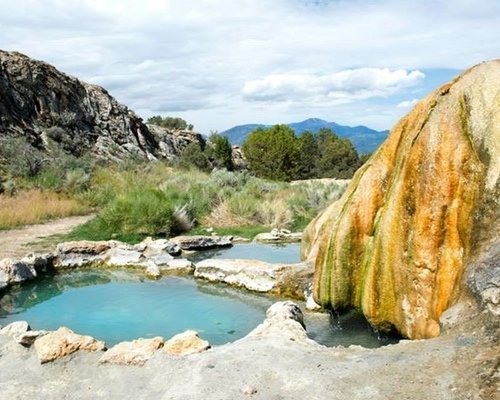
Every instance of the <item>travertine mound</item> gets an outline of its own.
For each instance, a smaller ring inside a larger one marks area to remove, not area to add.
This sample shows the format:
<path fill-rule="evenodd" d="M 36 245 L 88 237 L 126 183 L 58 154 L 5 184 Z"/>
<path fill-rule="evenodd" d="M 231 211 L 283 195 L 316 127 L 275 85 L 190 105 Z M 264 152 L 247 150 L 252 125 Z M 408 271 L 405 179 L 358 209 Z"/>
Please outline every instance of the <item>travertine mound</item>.
<path fill-rule="evenodd" d="M 499 237 L 500 161 L 500 59 L 477 65 L 423 99 L 411 112 L 399 121 L 384 144 L 356 174 L 343 197 L 315 219 L 307 229 L 303 243 L 303 256 L 315 263 L 314 298 L 323 306 L 338 309 L 354 307 L 362 311 L 372 324 L 380 329 L 395 329 L 408 338 L 427 338 L 440 334 L 439 316 L 457 299 L 466 265 L 485 243 Z"/>

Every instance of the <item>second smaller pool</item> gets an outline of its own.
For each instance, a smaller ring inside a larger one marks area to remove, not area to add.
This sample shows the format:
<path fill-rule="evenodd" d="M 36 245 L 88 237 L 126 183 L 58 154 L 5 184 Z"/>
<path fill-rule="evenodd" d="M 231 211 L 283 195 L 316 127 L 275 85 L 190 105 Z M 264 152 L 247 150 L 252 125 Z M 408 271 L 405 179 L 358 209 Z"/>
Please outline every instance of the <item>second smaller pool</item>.
<path fill-rule="evenodd" d="M 196 262 L 211 258 L 216 259 L 251 259 L 263 261 L 270 263 L 294 264 L 300 262 L 300 243 L 274 244 L 262 244 L 255 242 L 250 243 L 236 244 L 231 247 L 200 251 L 188 257 L 191 261 Z"/>

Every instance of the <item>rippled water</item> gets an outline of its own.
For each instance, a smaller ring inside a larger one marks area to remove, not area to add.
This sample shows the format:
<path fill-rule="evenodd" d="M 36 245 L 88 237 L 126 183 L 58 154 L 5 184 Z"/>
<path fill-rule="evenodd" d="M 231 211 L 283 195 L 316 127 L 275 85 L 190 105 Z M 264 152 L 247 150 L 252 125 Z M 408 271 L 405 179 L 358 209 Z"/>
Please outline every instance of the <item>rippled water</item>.
<path fill-rule="evenodd" d="M 79 333 L 93 336 L 106 342 L 108 346 L 121 341 L 144 337 L 162 336 L 168 338 L 187 329 L 193 329 L 212 344 L 223 344 L 243 337 L 265 319 L 265 312 L 270 305 L 279 300 L 273 297 L 257 294 L 223 285 L 209 283 L 188 277 L 163 277 L 157 281 L 145 280 L 142 274 L 128 270 L 103 270 L 81 269 L 53 275 L 48 275 L 13 288 L 0 296 L 0 326 L 18 320 L 27 320 L 33 329 L 55 330 L 60 326 L 66 326 Z M 333 319 L 327 314 L 305 313 L 305 321 L 310 337 L 322 344 L 329 346 L 358 344 L 367 347 L 377 347 L 395 340 L 387 338 L 380 338 L 369 326 L 363 317 L 355 313 L 348 313 Z M 252 246 L 238 245 L 226 252 L 216 252 L 223 258 L 247 258 Z M 298 257 L 298 245 L 287 245 L 286 250 Z M 266 255 L 286 252 L 281 248 L 262 253 Z M 238 248 L 244 249 L 242 253 L 234 253 Z M 257 258 L 255 250 L 252 258 Z"/>

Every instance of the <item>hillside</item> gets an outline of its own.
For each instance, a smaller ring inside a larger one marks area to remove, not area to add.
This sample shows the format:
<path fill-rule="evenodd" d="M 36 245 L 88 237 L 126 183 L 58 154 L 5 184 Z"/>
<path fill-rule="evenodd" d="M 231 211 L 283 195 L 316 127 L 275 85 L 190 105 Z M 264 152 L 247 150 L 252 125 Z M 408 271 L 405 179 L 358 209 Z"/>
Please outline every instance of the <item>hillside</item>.
<path fill-rule="evenodd" d="M 303 121 L 287 124 L 299 135 L 306 131 L 316 132 L 322 128 L 331 128 L 338 136 L 350 139 L 359 153 L 363 154 L 372 152 L 377 149 L 380 144 L 387 138 L 388 131 L 377 131 L 364 126 L 358 126 L 354 127 L 346 126 L 316 118 L 311 118 Z M 228 137 L 232 144 L 237 145 L 241 145 L 245 140 L 249 133 L 260 127 L 266 128 L 272 126 L 261 124 L 247 124 L 233 127 L 221 133 L 223 135 Z"/>
<path fill-rule="evenodd" d="M 148 126 L 131 110 L 119 102 L 100 86 L 85 83 L 74 77 L 65 74 L 45 62 L 37 61 L 17 52 L 0 51 L 0 141 L 4 144 L 6 140 L 19 138 L 37 150 L 46 151 L 54 144 L 66 152 L 78 157 L 87 153 L 105 160 L 119 160 L 130 157 L 143 159 L 170 158 L 190 143 L 204 141 L 201 135 L 188 131 L 175 132 L 164 128 Z"/>

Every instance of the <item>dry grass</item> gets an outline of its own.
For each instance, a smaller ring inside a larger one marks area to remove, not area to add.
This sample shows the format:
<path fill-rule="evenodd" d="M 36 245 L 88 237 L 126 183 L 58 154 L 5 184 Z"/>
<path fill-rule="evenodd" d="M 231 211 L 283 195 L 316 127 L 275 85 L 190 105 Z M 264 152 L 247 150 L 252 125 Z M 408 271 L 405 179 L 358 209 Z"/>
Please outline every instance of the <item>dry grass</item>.
<path fill-rule="evenodd" d="M 257 220 L 260 224 L 274 228 L 288 228 L 293 221 L 294 216 L 292 211 L 284 199 L 276 199 L 274 200 L 265 200 L 258 204 Z"/>
<path fill-rule="evenodd" d="M 43 192 L 39 190 L 30 190 L 18 193 L 14 196 L 6 196 L 0 195 L 0 229 L 10 229 L 19 226 L 40 223 L 55 218 L 59 218 L 84 214 L 87 209 L 77 200 L 65 198 L 57 194 L 50 192 Z"/>
<path fill-rule="evenodd" d="M 236 215 L 231 211 L 227 201 L 223 201 L 216 206 L 209 215 L 204 218 L 202 222 L 202 226 L 216 227 L 214 228 L 223 227 L 235 227 L 247 225 L 251 224 L 251 221 L 238 215 Z"/>

